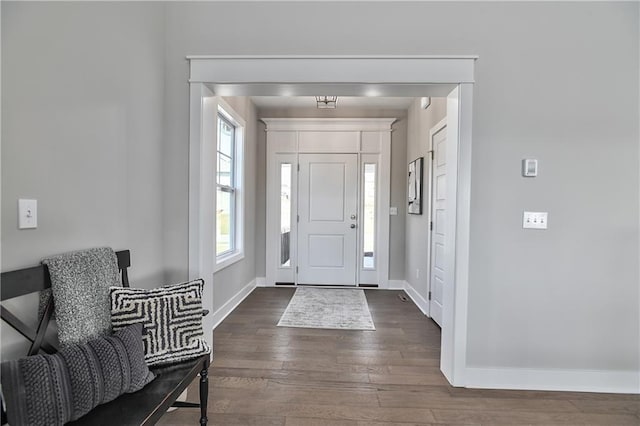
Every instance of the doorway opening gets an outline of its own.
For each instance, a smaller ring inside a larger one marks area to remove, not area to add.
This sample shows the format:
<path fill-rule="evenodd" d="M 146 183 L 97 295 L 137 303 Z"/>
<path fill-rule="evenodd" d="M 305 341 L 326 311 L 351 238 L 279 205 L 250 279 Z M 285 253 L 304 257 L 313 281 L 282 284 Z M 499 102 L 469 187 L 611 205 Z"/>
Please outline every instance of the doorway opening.
<path fill-rule="evenodd" d="M 210 284 L 213 280 L 212 260 L 215 247 L 210 222 L 215 206 L 211 184 L 215 170 L 213 164 L 207 161 L 211 153 L 210 141 L 206 137 L 210 133 L 207 110 L 218 96 L 247 96 L 251 95 L 298 96 L 332 93 L 348 96 L 447 96 L 447 139 L 453 142 L 447 144 L 446 176 L 447 180 L 443 264 L 446 284 L 442 290 L 442 336 L 440 369 L 452 385 L 465 386 L 467 326 L 468 261 L 469 241 L 472 96 L 473 89 L 475 56 L 445 57 L 325 57 L 270 57 L 190 56 L 190 166 L 189 243 L 189 268 L 191 277 L 202 276 Z M 212 288 L 205 288 L 204 304 L 211 303 Z M 213 325 L 205 322 L 205 329 L 212 329 Z"/>

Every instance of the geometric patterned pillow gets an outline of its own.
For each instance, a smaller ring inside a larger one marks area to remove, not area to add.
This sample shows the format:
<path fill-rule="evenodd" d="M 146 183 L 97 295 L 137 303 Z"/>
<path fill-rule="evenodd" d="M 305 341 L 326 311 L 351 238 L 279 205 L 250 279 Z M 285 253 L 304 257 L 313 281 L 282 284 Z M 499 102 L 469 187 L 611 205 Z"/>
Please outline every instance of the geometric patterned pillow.
<path fill-rule="evenodd" d="M 146 289 L 115 287 L 110 287 L 111 307 L 111 320 L 113 329 L 117 330 L 135 323 L 143 323 L 143 340 L 145 348 L 145 360 L 149 366 L 174 363 L 201 356 L 210 352 L 210 348 L 204 338 L 202 323 L 202 294 L 204 282 L 201 278 L 190 282 L 152 289 Z"/>

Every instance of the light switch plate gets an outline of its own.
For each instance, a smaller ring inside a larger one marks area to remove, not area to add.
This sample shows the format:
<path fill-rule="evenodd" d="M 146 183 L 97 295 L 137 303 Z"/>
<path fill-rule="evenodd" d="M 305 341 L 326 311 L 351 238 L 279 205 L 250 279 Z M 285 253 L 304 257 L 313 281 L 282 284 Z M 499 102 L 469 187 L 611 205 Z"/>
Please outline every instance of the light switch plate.
<path fill-rule="evenodd" d="M 389 214 L 392 215 L 397 215 L 398 213 L 397 207 L 390 207 Z"/>
<path fill-rule="evenodd" d="M 37 228 L 37 200 L 31 199 L 18 199 L 18 225 L 19 229 L 30 229 Z"/>
<path fill-rule="evenodd" d="M 548 212 L 529 212 L 525 211 L 523 217 L 523 228 L 528 229 L 547 229 L 548 223 Z"/>
<path fill-rule="evenodd" d="M 525 177 L 535 177 L 537 176 L 538 168 L 538 161 L 535 159 L 523 159 L 522 162 L 522 176 Z"/>

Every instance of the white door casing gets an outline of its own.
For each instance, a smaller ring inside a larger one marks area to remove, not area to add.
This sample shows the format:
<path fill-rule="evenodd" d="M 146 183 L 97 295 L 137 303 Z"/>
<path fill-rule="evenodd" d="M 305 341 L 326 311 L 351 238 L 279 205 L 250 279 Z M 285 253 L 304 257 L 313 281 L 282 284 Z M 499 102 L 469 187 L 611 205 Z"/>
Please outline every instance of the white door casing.
<path fill-rule="evenodd" d="M 190 85 L 190 116 L 189 187 L 189 279 L 203 278 L 205 282 L 202 299 L 203 308 L 213 312 L 213 277 L 215 270 L 215 224 L 210 218 L 215 217 L 216 199 L 215 183 L 216 169 L 217 119 L 218 106 L 217 97 L 205 85 L 199 84 Z M 203 316 L 203 328 L 210 331 L 214 325 L 213 315 Z M 212 333 L 205 333 L 205 339 L 209 345 L 213 345 L 213 338 Z"/>
<path fill-rule="evenodd" d="M 358 203 L 357 184 L 358 163 L 357 154 L 300 154 L 299 159 L 300 169 L 298 183 L 298 273 L 297 282 L 301 284 L 356 285 L 357 225 Z"/>
<path fill-rule="evenodd" d="M 216 95 L 237 96 L 253 94 L 257 83 L 262 95 L 280 96 L 283 89 L 294 90 L 297 95 L 314 95 L 320 88 L 340 81 L 340 87 L 350 89 L 353 96 L 364 96 L 374 83 L 376 88 L 384 89 L 385 96 L 408 96 L 407 87 L 412 96 L 430 96 L 429 87 L 442 84 L 455 87 L 447 97 L 448 136 L 454 142 L 450 146 L 448 177 L 447 242 L 446 264 L 451 286 L 447 287 L 444 296 L 441 359 L 440 369 L 453 386 L 465 386 L 469 374 L 466 362 L 469 273 L 470 199 L 471 173 L 473 85 L 477 56 L 470 55 L 444 56 L 303 56 L 269 56 L 214 55 L 209 56 L 188 56 L 190 67 L 189 83 L 191 88 L 190 119 L 189 242 L 189 276 L 194 277 L 206 275 L 207 252 L 212 252 L 212 243 L 205 233 L 198 231 L 209 207 L 200 184 L 210 175 L 212 166 L 204 161 L 201 165 L 200 153 L 206 143 L 203 133 L 204 121 L 204 87 L 219 87 L 226 92 L 216 90 Z M 380 202 L 388 212 L 388 199 Z M 380 222 L 388 230 L 388 219 Z M 211 327 L 205 323 L 205 336 Z M 218 284 L 210 280 L 210 285 Z"/>
<path fill-rule="evenodd" d="M 432 152 L 431 175 L 431 197 L 430 204 L 431 208 L 430 219 L 432 223 L 430 247 L 429 298 L 429 311 L 433 320 L 442 327 L 443 295 L 444 286 L 447 285 L 445 271 L 445 234 L 447 194 L 446 190 L 447 162 L 447 129 L 446 118 L 430 130 L 430 140 Z"/>
<path fill-rule="evenodd" d="M 311 154 L 353 154 L 358 161 L 357 177 L 352 190 L 364 195 L 363 180 L 365 165 L 375 165 L 375 219 L 367 221 L 367 252 L 371 255 L 373 237 L 374 262 L 372 267 L 371 256 L 364 263 L 365 227 L 360 220 L 364 207 L 362 198 L 354 210 L 356 217 L 356 257 L 353 261 L 356 269 L 356 284 L 376 285 L 380 288 L 387 288 L 389 281 L 389 237 L 390 221 L 389 214 L 390 192 L 391 126 L 396 118 L 315 118 L 311 119 L 291 118 L 261 118 L 267 125 L 267 150 L 266 275 L 265 286 L 271 286 L 280 283 L 306 283 L 295 274 L 296 267 L 300 269 L 296 252 L 303 250 L 297 247 L 298 224 L 296 220 L 299 190 L 293 191 L 292 210 L 296 210 L 291 223 L 290 238 L 291 262 L 285 265 L 281 263 L 282 244 L 277 243 L 281 239 L 280 182 L 280 172 L 283 162 L 296 165 L 299 156 Z M 322 284 L 347 284 L 352 280 L 332 280 Z M 367 210 L 369 220 L 372 212 Z"/>

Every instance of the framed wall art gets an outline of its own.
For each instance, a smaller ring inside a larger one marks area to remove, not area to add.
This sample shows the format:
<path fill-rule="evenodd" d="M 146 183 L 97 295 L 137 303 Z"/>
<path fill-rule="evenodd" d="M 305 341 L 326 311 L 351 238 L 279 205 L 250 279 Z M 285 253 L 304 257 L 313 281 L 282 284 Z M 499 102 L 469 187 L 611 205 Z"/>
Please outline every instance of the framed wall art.
<path fill-rule="evenodd" d="M 422 185 L 423 163 L 423 157 L 420 157 L 409 163 L 408 170 L 408 214 L 422 214 Z"/>

